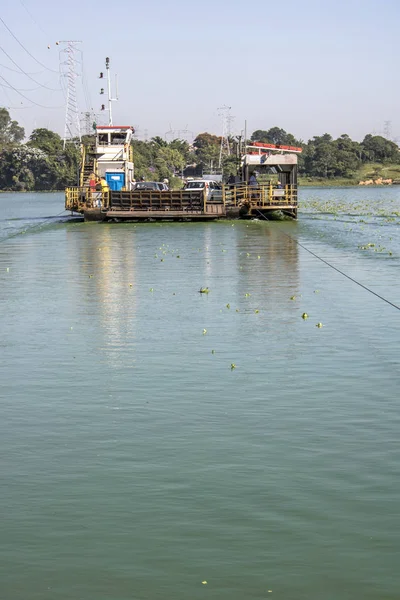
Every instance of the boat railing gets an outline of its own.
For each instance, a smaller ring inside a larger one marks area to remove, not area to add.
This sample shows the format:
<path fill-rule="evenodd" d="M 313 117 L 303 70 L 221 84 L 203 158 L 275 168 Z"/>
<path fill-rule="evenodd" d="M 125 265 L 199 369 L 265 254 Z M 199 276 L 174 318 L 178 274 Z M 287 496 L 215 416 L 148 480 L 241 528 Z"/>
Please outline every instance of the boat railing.
<path fill-rule="evenodd" d="M 223 203 L 227 206 L 237 207 L 245 204 L 259 208 L 284 207 L 297 207 L 297 185 L 291 184 L 279 187 L 271 183 L 263 184 L 259 184 L 256 186 L 252 186 L 247 183 L 224 185 L 222 189 Z"/>
<path fill-rule="evenodd" d="M 126 191 L 122 190 L 112 192 L 109 210 L 113 211 L 138 212 L 149 211 L 161 211 L 168 212 L 181 211 L 196 213 L 201 213 L 206 212 L 206 201 L 204 191 L 174 190 L 167 191 L 151 190 L 138 190 Z"/>
<path fill-rule="evenodd" d="M 86 187 L 70 187 L 65 190 L 65 209 L 70 211 L 83 213 L 89 209 L 97 208 L 106 211 L 127 211 L 131 212 L 156 211 L 183 211 L 189 213 L 221 213 L 220 209 L 216 208 L 213 201 L 207 202 L 205 191 L 201 190 L 174 190 L 170 191 L 144 190 L 96 191 Z M 222 207 L 221 200 L 218 204 Z"/>
<path fill-rule="evenodd" d="M 95 208 L 108 209 L 110 202 L 110 193 L 106 190 L 92 190 L 86 187 L 70 187 L 65 189 L 65 210 L 82 213 L 88 209 Z"/>

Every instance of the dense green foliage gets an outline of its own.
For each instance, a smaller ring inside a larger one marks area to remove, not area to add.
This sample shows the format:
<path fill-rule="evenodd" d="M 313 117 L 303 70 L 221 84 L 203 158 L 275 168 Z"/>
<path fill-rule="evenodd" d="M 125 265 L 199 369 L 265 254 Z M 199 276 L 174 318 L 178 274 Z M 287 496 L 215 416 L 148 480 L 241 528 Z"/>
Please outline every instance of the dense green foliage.
<path fill-rule="evenodd" d="M 53 190 L 62 189 L 69 185 L 76 185 L 79 160 L 79 148 L 72 144 L 68 145 L 63 150 L 63 142 L 59 135 L 47 129 L 41 128 L 33 131 L 27 143 L 21 144 L 24 134 L 24 129 L 11 119 L 7 110 L 3 108 L 0 111 L 0 189 L 20 191 L 43 190 Z"/>
<path fill-rule="evenodd" d="M 25 135 L 23 127 L 19 126 L 17 122 L 12 120 L 7 109 L 5 108 L 0 108 L 0 152 L 6 145 L 18 143 L 22 141 Z"/>
<path fill-rule="evenodd" d="M 79 147 L 68 143 L 64 150 L 62 140 L 58 134 L 44 128 L 35 129 L 26 143 L 22 143 L 25 134 L 24 129 L 11 118 L 6 108 L 0 108 L 0 190 L 60 190 L 69 185 L 76 185 L 78 180 L 79 160 Z M 361 143 L 353 140 L 345 134 L 334 140 L 330 134 L 315 136 L 306 143 L 277 126 L 266 130 L 255 130 L 248 141 L 297 146 L 303 147 L 303 153 L 299 155 L 299 172 L 303 177 L 330 180 L 337 178 L 351 178 L 367 164 L 400 164 L 400 154 L 398 146 L 393 142 L 381 136 L 368 134 Z M 178 139 L 168 142 L 157 135 L 148 142 L 136 140 L 132 142 L 136 178 L 143 177 L 147 180 L 160 181 L 167 178 L 173 187 L 180 185 L 182 176 L 191 171 L 197 174 L 217 168 L 220 160 L 221 137 L 205 132 L 198 135 L 191 146 L 186 141 Z M 225 179 L 238 171 L 239 138 L 229 138 L 232 155 L 223 157 L 222 166 Z"/>
<path fill-rule="evenodd" d="M 299 146 L 303 148 L 303 152 L 299 157 L 299 174 L 310 177 L 333 178 L 350 178 L 358 171 L 363 164 L 368 163 L 396 164 L 400 163 L 400 153 L 397 144 L 379 135 L 368 134 L 361 143 L 352 140 L 346 133 L 335 140 L 327 133 L 321 136 L 315 136 L 306 143 L 301 140 L 296 140 L 294 136 L 277 127 L 273 127 L 267 131 L 257 130 L 251 135 L 251 140 L 255 141 L 278 144 Z"/>

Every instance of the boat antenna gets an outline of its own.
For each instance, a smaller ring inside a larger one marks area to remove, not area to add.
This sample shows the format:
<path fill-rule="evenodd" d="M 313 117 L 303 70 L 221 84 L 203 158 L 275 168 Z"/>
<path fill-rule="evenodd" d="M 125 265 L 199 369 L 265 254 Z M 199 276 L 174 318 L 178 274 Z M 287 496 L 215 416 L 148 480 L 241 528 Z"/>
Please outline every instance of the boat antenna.
<path fill-rule="evenodd" d="M 106 57 L 105 62 L 107 74 L 108 94 L 108 102 L 109 122 L 109 126 L 113 126 L 112 117 L 112 102 L 117 100 L 119 98 L 112 98 L 111 87 L 110 66 L 110 61 L 109 57 Z"/>

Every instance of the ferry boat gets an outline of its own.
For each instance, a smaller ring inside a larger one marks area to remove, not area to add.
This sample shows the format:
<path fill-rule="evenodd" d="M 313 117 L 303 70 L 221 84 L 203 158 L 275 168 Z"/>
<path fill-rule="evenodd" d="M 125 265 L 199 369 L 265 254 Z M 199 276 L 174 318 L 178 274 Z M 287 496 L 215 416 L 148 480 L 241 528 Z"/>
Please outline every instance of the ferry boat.
<path fill-rule="evenodd" d="M 83 214 L 85 220 L 112 221 L 135 220 L 181 220 L 260 217 L 269 218 L 273 212 L 279 211 L 292 217 L 297 218 L 297 158 L 302 148 L 258 143 L 246 145 L 240 159 L 240 173 L 235 184 L 221 184 L 221 193 L 210 198 L 205 189 L 188 189 L 163 191 L 151 189 L 134 189 L 134 167 L 131 141 L 134 130 L 131 126 L 109 126 L 97 126 L 95 141 L 81 146 L 80 186 L 66 189 L 65 209 L 70 211 Z M 269 181 L 255 184 L 250 177 L 255 173 L 259 179 L 264 175 Z M 103 177 L 103 185 L 93 188 L 93 174 L 98 180 Z"/>
<path fill-rule="evenodd" d="M 214 219 L 240 217 L 246 218 L 255 216 L 267 218 L 276 210 L 297 218 L 297 155 L 301 152 L 301 148 L 255 142 L 238 149 L 238 174 L 233 184 L 221 184 L 221 193 L 208 195 L 206 188 L 173 190 L 145 189 L 153 186 L 135 186 L 132 140 L 134 130 L 132 126 L 115 126 L 112 122 L 111 102 L 110 65 L 107 57 L 108 101 L 109 124 L 96 126 L 94 139 L 81 145 L 81 161 L 79 173 L 79 185 L 65 190 L 65 208 L 71 212 L 83 214 L 86 220 L 111 221 L 134 220 L 154 220 L 158 219 L 175 220 Z M 254 179 L 253 174 L 265 179 L 260 183 Z"/>

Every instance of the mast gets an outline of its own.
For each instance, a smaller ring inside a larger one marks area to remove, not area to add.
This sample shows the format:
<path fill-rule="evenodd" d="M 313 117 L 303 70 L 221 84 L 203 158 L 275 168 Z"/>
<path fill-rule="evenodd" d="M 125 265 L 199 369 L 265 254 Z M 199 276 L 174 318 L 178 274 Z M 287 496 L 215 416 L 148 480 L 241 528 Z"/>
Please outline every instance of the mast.
<path fill-rule="evenodd" d="M 110 62 L 109 57 L 106 57 L 106 68 L 107 74 L 108 94 L 108 102 L 109 122 L 109 126 L 112 126 L 112 105 L 111 88 L 110 67 Z"/>

